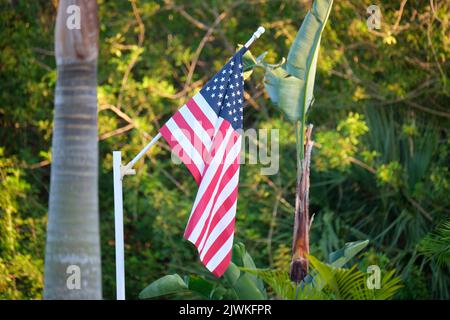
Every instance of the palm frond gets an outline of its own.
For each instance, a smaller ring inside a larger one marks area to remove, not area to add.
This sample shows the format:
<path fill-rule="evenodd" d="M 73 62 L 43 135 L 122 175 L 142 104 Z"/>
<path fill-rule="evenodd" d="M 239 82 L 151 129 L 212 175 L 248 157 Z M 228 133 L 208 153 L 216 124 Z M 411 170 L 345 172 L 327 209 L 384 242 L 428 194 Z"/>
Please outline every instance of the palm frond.
<path fill-rule="evenodd" d="M 317 273 L 316 279 L 318 283 L 322 285 L 324 289 L 334 296 L 335 299 L 344 300 L 387 300 L 392 298 L 401 287 L 399 278 L 394 276 L 394 271 L 387 272 L 381 279 L 381 284 L 380 289 L 369 289 L 366 283 L 366 274 L 356 269 L 356 265 L 349 269 L 339 268 L 335 268 L 330 265 L 321 262 L 310 255 L 310 263 Z"/>
<path fill-rule="evenodd" d="M 439 226 L 437 227 L 435 231 L 429 234 L 420 242 L 418 246 L 418 250 L 425 256 L 431 259 L 435 259 L 439 267 L 450 266 L 450 220 L 444 222 Z"/>
<path fill-rule="evenodd" d="M 380 280 L 381 285 L 380 289 L 369 289 L 367 285 L 367 274 L 358 270 L 355 265 L 349 269 L 337 268 L 325 263 L 321 262 L 313 256 L 308 256 L 312 267 L 310 281 L 303 281 L 297 284 L 290 281 L 288 273 L 282 270 L 258 269 L 254 269 L 240 268 L 241 270 L 255 275 L 264 281 L 271 288 L 278 298 L 290 300 L 359 300 L 387 300 L 392 298 L 398 290 L 402 287 L 399 278 L 394 276 L 395 271 L 389 271 L 384 274 Z"/>

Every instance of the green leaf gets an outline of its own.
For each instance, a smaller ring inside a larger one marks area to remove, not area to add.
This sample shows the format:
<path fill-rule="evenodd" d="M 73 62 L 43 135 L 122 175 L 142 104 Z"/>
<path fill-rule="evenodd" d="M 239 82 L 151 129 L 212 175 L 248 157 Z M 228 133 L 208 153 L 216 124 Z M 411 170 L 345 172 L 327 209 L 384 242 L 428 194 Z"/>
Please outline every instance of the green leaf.
<path fill-rule="evenodd" d="M 285 112 L 289 119 L 294 122 L 304 118 L 307 111 L 314 101 L 313 92 L 317 63 L 321 36 L 329 16 L 333 1 L 331 0 L 316 0 L 313 4 L 312 8 L 307 14 L 298 32 L 289 52 L 286 64 L 281 68 L 266 71 L 266 78 L 265 85 L 271 99 L 281 110 Z M 282 68 L 284 71 L 277 70 Z"/>
<path fill-rule="evenodd" d="M 188 277 L 187 285 L 188 283 L 189 290 L 197 294 L 206 299 L 210 299 L 211 297 L 211 293 L 214 287 L 214 285 L 213 284 L 197 275 L 192 275 Z"/>
<path fill-rule="evenodd" d="M 429 233 L 426 237 L 421 240 L 418 246 L 419 252 L 424 255 L 430 259 L 435 259 L 439 267 L 450 266 L 450 220 L 448 220 L 439 225 L 434 232 Z"/>
<path fill-rule="evenodd" d="M 330 264 L 334 267 L 338 268 L 342 267 L 351 259 L 355 256 L 369 244 L 369 240 L 365 240 L 363 241 L 349 242 L 345 244 L 344 248 L 338 250 L 334 252 L 330 253 L 329 258 Z"/>
<path fill-rule="evenodd" d="M 250 269 L 256 269 L 256 266 L 252 258 L 249 253 L 245 250 L 245 247 L 243 247 L 242 262 L 242 264 L 243 268 Z M 265 292 L 265 289 L 264 284 L 262 280 L 256 276 L 252 274 L 246 274 L 255 284 L 259 291 L 264 292 Z"/>
<path fill-rule="evenodd" d="M 257 57 L 256 60 L 257 63 L 262 63 L 264 59 L 268 53 L 266 50 L 265 52 L 264 52 Z"/>
<path fill-rule="evenodd" d="M 242 268 L 241 270 L 254 275 L 261 279 L 269 286 L 270 286 L 277 296 L 278 298 L 285 299 L 295 299 L 295 286 L 291 280 L 290 280 L 288 272 L 281 270 L 259 269 L 250 269 Z"/>
<path fill-rule="evenodd" d="M 235 284 L 234 287 L 239 299 L 244 300 L 262 300 L 266 299 L 265 291 L 264 293 L 259 289 L 257 284 L 254 280 L 255 276 L 247 273 L 244 273 L 238 280 Z"/>
<path fill-rule="evenodd" d="M 223 276 L 224 276 L 224 279 L 232 286 L 234 286 L 237 280 L 238 280 L 241 273 L 238 267 L 232 262 L 231 262 L 229 266 Z"/>
<path fill-rule="evenodd" d="M 264 81 L 265 87 L 269 95 L 272 102 L 281 108 L 285 107 L 285 104 L 281 105 L 277 102 L 279 102 L 279 94 L 278 90 L 279 84 L 281 80 L 282 79 L 288 76 L 288 73 L 282 68 L 277 68 L 272 70 L 270 69 L 266 70 L 266 72 Z"/>
<path fill-rule="evenodd" d="M 307 79 L 309 71 L 314 68 L 317 61 L 317 55 L 319 48 L 322 33 L 328 19 L 332 6 L 333 0 L 315 0 L 311 9 L 308 13 L 307 13 L 303 22 L 290 49 L 287 59 L 286 68 L 289 73 L 294 76 L 301 79 Z"/>
<path fill-rule="evenodd" d="M 383 274 L 381 282 L 380 289 L 376 289 L 372 291 L 374 295 L 373 299 L 378 300 L 386 300 L 390 299 L 395 295 L 397 291 L 403 287 L 401 283 L 401 279 L 398 277 L 394 277 L 395 271 L 396 270 L 390 270 L 392 271 L 384 272 Z"/>
<path fill-rule="evenodd" d="M 366 283 L 366 274 L 356 269 L 356 265 L 349 269 L 337 268 L 331 265 L 323 263 L 312 256 L 309 256 L 310 263 L 317 273 L 315 279 L 317 283 L 316 289 L 327 292 L 331 295 L 331 298 L 342 300 L 384 300 L 391 299 L 401 287 L 399 278 L 393 276 L 396 271 L 387 271 L 382 278 L 380 289 L 369 289 Z"/>
<path fill-rule="evenodd" d="M 167 275 L 153 282 L 144 289 L 143 289 L 139 295 L 139 299 L 148 299 L 173 294 L 180 293 L 184 293 L 189 291 L 187 284 L 183 280 L 177 273 L 172 275 Z"/>
<path fill-rule="evenodd" d="M 299 79 L 293 76 L 290 76 L 280 79 L 278 86 L 278 105 L 280 109 L 286 113 L 287 117 L 293 121 L 302 117 L 301 108 L 293 108 L 293 106 L 299 105 L 299 101 L 301 100 L 302 96 L 302 91 L 298 89 L 304 86 L 304 80 Z"/>
<path fill-rule="evenodd" d="M 242 262 L 244 254 L 246 253 L 244 244 L 240 242 L 234 244 L 232 254 L 232 262 L 238 266 L 238 267 L 242 267 L 243 266 L 243 262 Z"/>
<path fill-rule="evenodd" d="M 246 251 L 245 251 L 242 257 L 242 263 L 243 267 L 247 268 L 256 269 L 256 266 L 252 258 L 248 252 Z"/>
<path fill-rule="evenodd" d="M 215 286 L 211 292 L 210 295 L 210 299 L 215 300 L 221 300 L 225 298 L 229 298 L 226 296 L 229 294 L 229 290 L 221 286 Z"/>

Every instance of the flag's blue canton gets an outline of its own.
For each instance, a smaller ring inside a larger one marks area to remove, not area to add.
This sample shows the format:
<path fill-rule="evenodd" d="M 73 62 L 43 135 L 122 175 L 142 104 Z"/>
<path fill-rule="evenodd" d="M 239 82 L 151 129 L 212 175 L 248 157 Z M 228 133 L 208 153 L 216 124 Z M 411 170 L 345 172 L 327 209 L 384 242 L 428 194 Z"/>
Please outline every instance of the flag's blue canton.
<path fill-rule="evenodd" d="M 244 47 L 233 56 L 233 57 L 200 91 L 202 95 L 218 116 L 223 118 L 231 124 L 235 130 L 242 128 L 243 118 L 244 89 L 243 68 L 242 56 L 247 49 Z"/>

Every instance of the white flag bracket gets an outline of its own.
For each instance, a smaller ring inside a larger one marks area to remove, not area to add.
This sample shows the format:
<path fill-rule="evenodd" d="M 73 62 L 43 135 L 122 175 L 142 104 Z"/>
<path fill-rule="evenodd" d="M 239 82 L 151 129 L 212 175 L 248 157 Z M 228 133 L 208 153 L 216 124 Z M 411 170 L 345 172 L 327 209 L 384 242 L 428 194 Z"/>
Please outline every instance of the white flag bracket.
<path fill-rule="evenodd" d="M 136 170 L 134 169 L 127 169 L 126 166 L 121 165 L 120 170 L 122 180 L 125 175 L 134 175 L 136 174 Z"/>
<path fill-rule="evenodd" d="M 122 165 L 121 151 L 113 151 L 113 172 L 114 194 L 115 235 L 116 268 L 116 300 L 125 300 L 125 274 L 124 255 L 123 206 L 123 191 L 122 186 L 123 178 L 127 175 L 135 175 L 136 171 L 133 167 L 162 136 L 158 133 L 132 160 L 125 165 Z M 259 27 L 257 30 L 247 42 L 244 46 L 247 48 L 266 31 L 263 27 Z"/>

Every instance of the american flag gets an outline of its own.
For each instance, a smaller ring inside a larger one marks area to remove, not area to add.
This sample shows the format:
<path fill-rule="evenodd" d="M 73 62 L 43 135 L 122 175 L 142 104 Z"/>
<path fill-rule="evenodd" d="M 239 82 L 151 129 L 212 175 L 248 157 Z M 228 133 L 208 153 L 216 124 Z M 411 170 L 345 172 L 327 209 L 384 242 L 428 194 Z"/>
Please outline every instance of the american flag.
<path fill-rule="evenodd" d="M 198 185 L 198 190 L 185 232 L 184 237 L 196 246 L 202 262 L 215 276 L 220 277 L 226 270 L 231 260 L 238 189 L 240 155 L 241 145 L 241 134 L 243 119 L 244 86 L 242 57 L 247 48 L 243 46 L 206 85 L 172 116 L 160 130 L 161 134 L 190 171 Z"/>

